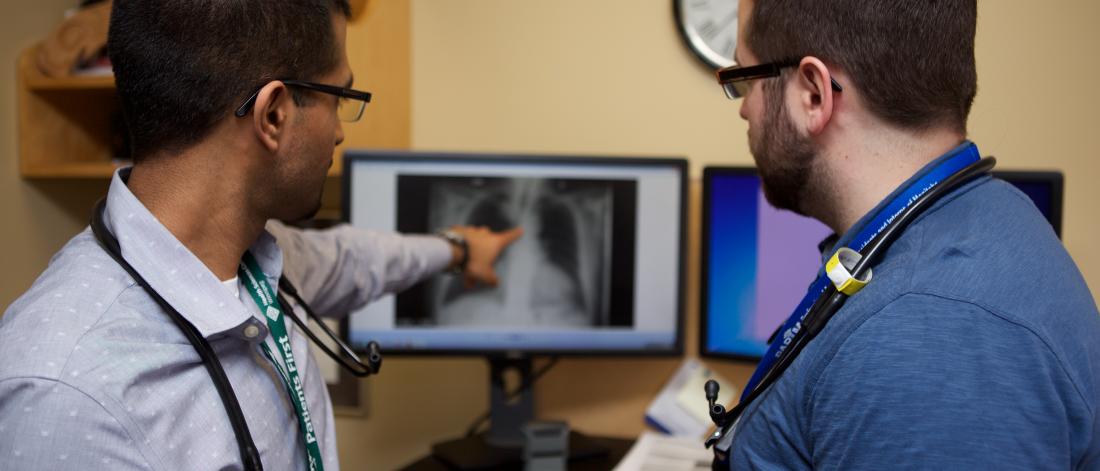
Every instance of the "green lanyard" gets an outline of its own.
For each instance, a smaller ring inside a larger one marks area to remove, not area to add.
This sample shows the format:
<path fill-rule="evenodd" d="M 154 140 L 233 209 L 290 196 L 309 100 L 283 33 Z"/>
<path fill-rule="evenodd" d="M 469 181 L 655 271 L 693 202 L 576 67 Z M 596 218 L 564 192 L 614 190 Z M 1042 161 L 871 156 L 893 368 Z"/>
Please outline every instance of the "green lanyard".
<path fill-rule="evenodd" d="M 307 469 L 312 470 L 323 471 L 323 465 L 314 427 L 306 403 L 304 388 L 298 372 L 281 309 L 274 293 L 255 259 L 250 253 L 246 251 L 239 272 L 239 278 L 246 280 L 245 287 L 267 319 L 267 324 L 284 361 L 285 369 L 278 364 L 266 343 L 261 343 L 262 350 L 282 377 L 297 414 L 304 437 L 307 451 Z"/>

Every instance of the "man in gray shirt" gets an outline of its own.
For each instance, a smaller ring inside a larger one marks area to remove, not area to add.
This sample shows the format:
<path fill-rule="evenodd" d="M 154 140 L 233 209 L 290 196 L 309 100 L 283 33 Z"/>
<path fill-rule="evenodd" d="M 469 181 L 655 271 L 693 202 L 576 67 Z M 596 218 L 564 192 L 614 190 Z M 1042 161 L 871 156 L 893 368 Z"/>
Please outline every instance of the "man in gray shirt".
<path fill-rule="evenodd" d="M 319 369 L 300 330 L 285 321 L 288 341 L 277 345 L 268 329 L 282 330 L 254 298 L 257 286 L 277 287 L 281 275 L 290 278 L 319 314 L 341 314 L 463 261 L 467 283 L 497 283 L 492 264 L 501 250 L 520 235 L 519 229 L 497 234 L 482 228 L 455 228 L 467 244 L 450 244 L 439 237 L 370 233 L 343 226 L 329 231 L 297 231 L 276 221 L 297 221 L 315 214 L 335 146 L 343 140 L 341 121 L 357 121 L 370 95 L 350 89 L 352 78 L 345 51 L 347 0 L 169 2 L 157 0 L 115 0 L 107 46 L 130 131 L 135 166 L 115 173 L 105 202 L 104 225 L 118 241 L 122 257 L 212 346 L 234 391 L 265 469 L 338 469 L 332 409 Z M 47 270 L 0 320 L 0 462 L 5 469 L 242 469 L 241 454 L 225 408 L 198 354 L 160 306 L 85 230 L 69 242 L 52 260 Z M 246 271 L 242 261 L 254 261 L 255 271 Z"/>

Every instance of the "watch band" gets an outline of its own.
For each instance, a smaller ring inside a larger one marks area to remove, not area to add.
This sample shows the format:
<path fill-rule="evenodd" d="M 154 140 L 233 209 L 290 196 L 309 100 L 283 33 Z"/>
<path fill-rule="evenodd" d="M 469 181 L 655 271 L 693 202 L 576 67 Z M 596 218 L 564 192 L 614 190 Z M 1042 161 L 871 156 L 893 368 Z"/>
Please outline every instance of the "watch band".
<path fill-rule="evenodd" d="M 459 248 L 461 252 L 461 257 L 459 261 L 451 270 L 452 273 L 459 274 L 464 272 L 469 260 L 469 246 L 464 236 L 453 230 L 446 230 L 439 233 L 439 236 L 451 244 Z"/>

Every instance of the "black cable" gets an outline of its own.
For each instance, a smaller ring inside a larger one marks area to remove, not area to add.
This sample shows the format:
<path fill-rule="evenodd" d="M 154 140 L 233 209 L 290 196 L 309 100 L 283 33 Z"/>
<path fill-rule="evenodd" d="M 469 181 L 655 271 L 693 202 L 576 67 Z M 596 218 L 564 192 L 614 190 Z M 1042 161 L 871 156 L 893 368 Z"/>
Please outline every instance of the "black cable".
<path fill-rule="evenodd" d="M 533 374 L 531 375 L 529 379 L 520 384 L 515 390 L 507 394 L 505 400 L 510 401 L 514 399 L 534 386 L 535 383 L 559 361 L 559 356 L 552 356 L 549 361 Z M 491 414 L 491 410 L 485 412 L 476 418 L 467 429 L 466 435 L 468 437 L 475 435 L 482 424 L 490 418 Z"/>

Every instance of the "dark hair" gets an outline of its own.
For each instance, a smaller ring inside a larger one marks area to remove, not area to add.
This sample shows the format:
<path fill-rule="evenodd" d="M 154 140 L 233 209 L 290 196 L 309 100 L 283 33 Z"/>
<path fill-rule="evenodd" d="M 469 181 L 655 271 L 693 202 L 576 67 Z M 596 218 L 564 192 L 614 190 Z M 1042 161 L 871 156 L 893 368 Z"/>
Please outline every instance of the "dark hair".
<path fill-rule="evenodd" d="M 159 150 L 181 151 L 201 140 L 255 90 L 270 80 L 281 78 L 310 80 L 332 70 L 340 60 L 331 23 L 334 13 L 350 16 L 348 0 L 114 0 L 108 35 L 107 51 L 113 66 L 118 92 L 130 134 L 132 156 L 136 162 Z M 297 102 L 303 98 L 291 92 Z"/>
<path fill-rule="evenodd" d="M 934 126 L 946 125 L 965 133 L 967 119 L 977 88 L 974 46 L 977 0 L 756 0 L 746 34 L 748 47 L 762 63 L 813 56 L 846 72 L 873 114 L 899 127 L 921 130 Z"/>

